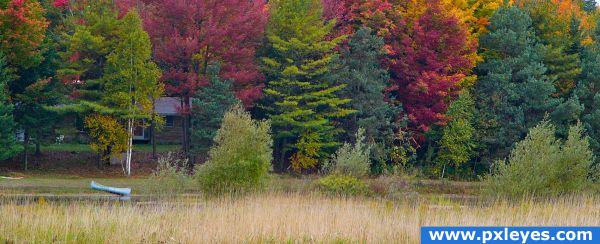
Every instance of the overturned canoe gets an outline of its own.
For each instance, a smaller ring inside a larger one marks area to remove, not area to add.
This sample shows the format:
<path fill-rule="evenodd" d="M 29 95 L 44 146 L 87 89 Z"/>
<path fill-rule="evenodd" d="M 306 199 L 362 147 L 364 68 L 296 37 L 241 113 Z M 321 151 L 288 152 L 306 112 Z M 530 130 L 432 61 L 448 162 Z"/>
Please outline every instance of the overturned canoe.
<path fill-rule="evenodd" d="M 110 193 L 119 195 L 124 196 L 129 196 L 131 193 L 131 189 L 129 188 L 120 188 L 105 186 L 92 181 L 90 185 L 91 188 L 95 190 L 104 191 Z"/>

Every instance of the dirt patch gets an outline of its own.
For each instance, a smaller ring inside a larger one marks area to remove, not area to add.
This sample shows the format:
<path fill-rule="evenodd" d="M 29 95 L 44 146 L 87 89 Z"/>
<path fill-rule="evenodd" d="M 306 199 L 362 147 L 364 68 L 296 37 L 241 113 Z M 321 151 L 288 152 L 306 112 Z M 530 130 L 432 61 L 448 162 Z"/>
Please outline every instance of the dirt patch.
<path fill-rule="evenodd" d="M 46 152 L 41 155 L 30 155 L 28 162 L 28 170 L 24 171 L 24 163 L 23 156 L 18 156 L 6 161 L 0 162 L 0 172 L 4 174 L 19 175 L 23 174 L 32 176 L 39 175 L 68 175 L 71 177 L 110 177 L 123 175 L 123 169 L 121 165 L 103 165 L 99 167 L 96 153 L 78 152 Z M 156 167 L 156 160 L 152 158 L 152 153 L 148 152 L 134 152 L 132 162 L 132 171 L 135 177 L 144 177 L 149 175 Z"/>

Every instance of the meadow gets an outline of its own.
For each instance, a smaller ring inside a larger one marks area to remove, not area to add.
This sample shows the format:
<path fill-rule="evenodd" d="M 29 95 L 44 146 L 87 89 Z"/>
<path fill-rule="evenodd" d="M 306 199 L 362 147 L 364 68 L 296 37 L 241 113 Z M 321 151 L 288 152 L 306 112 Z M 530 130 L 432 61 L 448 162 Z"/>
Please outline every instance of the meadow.
<path fill-rule="evenodd" d="M 419 226 L 434 225 L 460 225 L 464 226 L 483 225 L 503 226 L 526 225 L 600 226 L 600 201 L 593 197 L 574 197 L 536 202 L 529 200 L 514 202 L 499 201 L 464 204 L 446 200 L 423 199 L 408 201 L 394 201 L 372 198 L 332 198 L 316 194 L 280 193 L 264 193 L 237 197 L 223 197 L 212 199 L 194 198 L 177 201 L 143 202 L 48 202 L 41 200 L 30 202 L 16 202 L 6 201 L 0 204 L 0 241 L 11 243 L 236 243 L 403 243 L 419 243 Z"/>
<path fill-rule="evenodd" d="M 372 191 L 371 196 L 353 197 L 327 196 L 315 190 L 312 183 L 316 177 L 271 176 L 269 187 L 263 191 L 241 195 L 207 198 L 193 188 L 187 189 L 183 195 L 164 197 L 152 196 L 147 187 L 151 182 L 146 178 L 82 178 L 32 177 L 19 180 L 0 180 L 0 242 L 15 243 L 283 243 L 419 243 L 419 226 L 434 225 L 501 225 L 539 225 L 600 226 L 600 200 L 593 196 L 575 196 L 541 200 L 524 199 L 517 201 L 494 200 L 478 197 L 478 184 L 463 182 L 443 182 L 391 177 L 383 177 L 365 180 Z M 131 186 L 134 190 L 132 201 L 124 202 L 111 200 L 109 196 L 87 189 L 90 180 L 109 183 L 116 186 Z"/>

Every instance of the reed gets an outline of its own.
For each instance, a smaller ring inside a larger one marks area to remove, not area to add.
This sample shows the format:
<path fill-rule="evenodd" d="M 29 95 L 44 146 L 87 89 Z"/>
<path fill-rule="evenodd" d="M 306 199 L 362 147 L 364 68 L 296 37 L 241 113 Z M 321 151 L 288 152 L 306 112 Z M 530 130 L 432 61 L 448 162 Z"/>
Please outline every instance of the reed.
<path fill-rule="evenodd" d="M 542 201 L 524 200 L 516 203 L 501 201 L 475 203 L 464 205 L 454 201 L 442 200 L 392 201 L 380 199 L 354 198 L 330 198 L 312 194 L 296 194 L 266 193 L 234 198 L 229 197 L 216 199 L 196 199 L 178 203 L 166 202 L 148 204 L 136 203 L 35 202 L 27 204 L 12 202 L 0 202 L 0 242 L 19 243 L 182 243 L 276 243 L 284 242 L 339 243 L 419 243 L 419 226 L 426 225 L 571 225 L 600 226 L 600 201 L 595 197 L 573 197 Z"/>

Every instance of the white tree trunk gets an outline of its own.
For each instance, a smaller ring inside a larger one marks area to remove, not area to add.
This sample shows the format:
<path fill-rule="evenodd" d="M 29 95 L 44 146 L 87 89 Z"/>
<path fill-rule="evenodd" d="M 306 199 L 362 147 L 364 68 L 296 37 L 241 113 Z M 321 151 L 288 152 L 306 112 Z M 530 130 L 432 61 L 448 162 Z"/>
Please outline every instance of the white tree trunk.
<path fill-rule="evenodd" d="M 133 119 L 129 118 L 128 121 L 128 142 L 126 160 L 126 172 L 127 176 L 131 176 L 131 170 L 132 150 L 133 130 Z"/>

